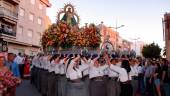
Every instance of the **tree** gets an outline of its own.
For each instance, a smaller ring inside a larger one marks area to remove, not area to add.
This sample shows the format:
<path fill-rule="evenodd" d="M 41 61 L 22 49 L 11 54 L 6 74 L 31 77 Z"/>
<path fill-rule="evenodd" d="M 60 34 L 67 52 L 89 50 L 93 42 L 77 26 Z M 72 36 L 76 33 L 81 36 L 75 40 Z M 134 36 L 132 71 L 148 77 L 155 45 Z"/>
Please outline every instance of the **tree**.
<path fill-rule="evenodd" d="M 161 53 L 161 49 L 162 50 L 159 46 L 158 44 L 152 43 L 148 45 L 145 45 L 142 50 L 142 53 L 145 58 L 159 58 Z"/>

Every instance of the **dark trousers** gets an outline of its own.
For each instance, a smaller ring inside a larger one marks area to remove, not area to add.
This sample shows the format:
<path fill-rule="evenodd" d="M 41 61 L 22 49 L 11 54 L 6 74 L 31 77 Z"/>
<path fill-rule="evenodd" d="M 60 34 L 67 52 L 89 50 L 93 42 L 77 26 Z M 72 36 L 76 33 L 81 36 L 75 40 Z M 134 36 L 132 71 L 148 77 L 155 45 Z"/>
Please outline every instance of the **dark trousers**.
<path fill-rule="evenodd" d="M 146 86 L 146 96 L 154 96 L 154 84 L 152 79 L 151 83 L 149 82 L 150 78 L 146 78 L 145 82 Z"/>
<path fill-rule="evenodd" d="M 133 96 L 133 89 L 131 83 L 120 83 L 121 91 L 120 96 Z"/>
<path fill-rule="evenodd" d="M 47 86 L 48 90 L 47 88 L 48 92 L 47 90 L 47 96 L 54 96 L 55 94 L 55 89 L 56 91 L 55 86 L 55 73 L 53 72 L 51 73 L 49 73 L 48 78 L 48 83 L 47 81 L 48 85 Z"/>
<path fill-rule="evenodd" d="M 120 96 L 120 86 L 119 82 L 115 81 L 117 80 L 109 79 L 107 82 L 107 96 Z"/>
<path fill-rule="evenodd" d="M 24 64 L 19 64 L 19 70 L 21 78 L 25 77 L 24 76 Z"/>
<path fill-rule="evenodd" d="M 96 80 L 90 80 L 90 96 L 107 96 L 107 89 L 105 80 L 100 81 Z"/>
<path fill-rule="evenodd" d="M 136 79 L 132 79 L 131 83 L 133 88 L 133 96 L 136 96 L 138 89 L 138 80 Z"/>
<path fill-rule="evenodd" d="M 140 93 L 140 94 L 144 94 L 145 89 L 144 80 L 144 76 L 140 74 L 139 77 L 138 87 L 139 85 L 138 90 Z"/>

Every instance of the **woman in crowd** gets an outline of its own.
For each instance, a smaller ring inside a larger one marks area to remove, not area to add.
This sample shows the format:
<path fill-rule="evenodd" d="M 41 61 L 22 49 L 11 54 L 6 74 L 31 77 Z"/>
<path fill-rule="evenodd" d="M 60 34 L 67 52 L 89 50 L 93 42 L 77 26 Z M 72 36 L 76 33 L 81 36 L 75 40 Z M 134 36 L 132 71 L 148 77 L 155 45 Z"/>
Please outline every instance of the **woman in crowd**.
<path fill-rule="evenodd" d="M 154 75 L 153 73 L 154 81 L 154 82 L 156 89 L 157 96 L 162 96 L 161 93 L 161 82 L 162 72 L 160 64 L 158 62 L 154 65 L 156 65 L 156 69 Z"/>
<path fill-rule="evenodd" d="M 14 76 L 13 75 L 11 71 L 6 67 L 4 65 L 4 57 L 0 56 L 0 96 L 15 96 L 16 88 L 20 83 L 22 81 L 20 79 Z"/>
<path fill-rule="evenodd" d="M 30 73 L 30 61 L 28 56 L 25 56 L 24 63 L 25 67 L 24 65 L 24 77 L 29 75 Z"/>
<path fill-rule="evenodd" d="M 129 61 L 127 60 L 123 60 L 121 66 L 122 67 L 115 66 L 117 65 L 112 64 L 113 59 L 110 60 L 108 57 L 107 61 L 110 66 L 110 70 L 111 68 L 112 70 L 117 72 L 118 74 L 119 72 L 120 86 L 121 89 L 120 96 L 133 96 L 133 89 L 131 83 L 131 78 L 129 74 L 129 73 L 131 70 L 129 63 Z"/>

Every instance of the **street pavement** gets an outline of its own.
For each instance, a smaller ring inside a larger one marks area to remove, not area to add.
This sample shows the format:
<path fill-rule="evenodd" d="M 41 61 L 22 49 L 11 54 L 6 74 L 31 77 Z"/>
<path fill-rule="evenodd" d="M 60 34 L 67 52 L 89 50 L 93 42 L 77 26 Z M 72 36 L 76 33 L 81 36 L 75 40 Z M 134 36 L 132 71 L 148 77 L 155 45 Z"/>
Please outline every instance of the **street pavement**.
<path fill-rule="evenodd" d="M 36 89 L 33 85 L 30 84 L 30 80 L 22 80 L 24 81 L 20 84 L 21 85 L 17 87 L 16 92 L 16 96 L 41 96 L 41 95 Z M 170 90 L 170 86 L 169 85 L 167 89 Z M 144 95 L 139 95 L 139 94 L 136 96 L 146 96 Z M 168 91 L 169 93 L 170 95 L 170 91 Z"/>
<path fill-rule="evenodd" d="M 22 80 L 24 81 L 20 84 L 21 85 L 17 87 L 16 92 L 16 96 L 41 96 L 41 95 L 36 89 L 33 85 L 30 84 L 30 80 Z"/>

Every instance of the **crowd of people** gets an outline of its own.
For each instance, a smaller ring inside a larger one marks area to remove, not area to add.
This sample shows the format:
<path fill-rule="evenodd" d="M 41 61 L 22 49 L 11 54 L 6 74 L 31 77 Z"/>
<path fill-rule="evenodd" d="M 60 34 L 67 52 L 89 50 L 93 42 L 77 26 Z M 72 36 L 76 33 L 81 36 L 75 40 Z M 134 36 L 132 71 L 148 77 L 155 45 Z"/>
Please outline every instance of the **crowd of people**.
<path fill-rule="evenodd" d="M 24 77 L 24 74 L 30 74 L 30 61 L 28 57 L 29 56 L 23 55 L 22 56 L 20 52 L 18 55 L 17 55 L 13 53 L 7 53 L 7 55 L 5 56 L 0 56 L 0 96 L 15 96 L 16 89 L 21 82 L 21 81 Z"/>
<path fill-rule="evenodd" d="M 39 54 L 33 58 L 32 63 L 33 67 L 31 71 L 31 82 L 38 90 L 43 96 L 170 96 L 168 88 L 166 88 L 170 86 L 169 81 L 170 81 L 168 77 L 169 73 L 168 74 L 169 63 L 166 59 L 160 58 L 155 59 L 133 58 L 125 56 L 121 56 L 120 58 L 114 56 L 114 55 L 104 52 L 101 54 L 59 54 L 49 55 Z"/>

